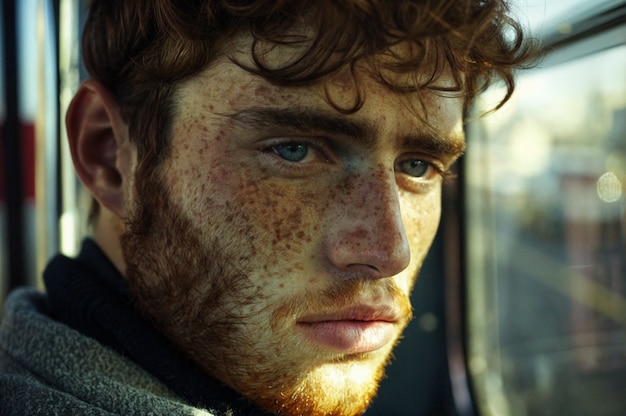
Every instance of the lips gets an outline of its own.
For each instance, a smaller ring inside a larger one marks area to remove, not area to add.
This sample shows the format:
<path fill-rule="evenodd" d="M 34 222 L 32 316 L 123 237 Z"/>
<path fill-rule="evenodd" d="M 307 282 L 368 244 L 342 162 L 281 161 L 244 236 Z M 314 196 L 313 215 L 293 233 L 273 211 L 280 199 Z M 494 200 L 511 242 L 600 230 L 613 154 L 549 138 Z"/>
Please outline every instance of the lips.
<path fill-rule="evenodd" d="M 395 339 L 398 324 L 402 317 L 401 313 L 394 307 L 386 306 L 370 306 L 361 305 L 335 312 L 307 316 L 298 321 L 298 326 L 309 340 L 346 354 L 354 354 L 372 352 L 384 347 Z"/>

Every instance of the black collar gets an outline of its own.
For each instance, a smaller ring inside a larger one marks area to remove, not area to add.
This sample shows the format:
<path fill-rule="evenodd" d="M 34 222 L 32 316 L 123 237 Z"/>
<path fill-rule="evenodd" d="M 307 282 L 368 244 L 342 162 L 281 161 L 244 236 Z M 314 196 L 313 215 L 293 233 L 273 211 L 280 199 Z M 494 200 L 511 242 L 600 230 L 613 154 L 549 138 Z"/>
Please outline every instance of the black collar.
<path fill-rule="evenodd" d="M 267 415 L 237 393 L 199 370 L 197 366 L 171 344 L 133 308 L 128 289 L 122 276 L 94 242 L 88 239 L 83 242 L 79 256 L 74 260 L 61 255 L 54 257 L 48 265 L 44 273 L 50 311 L 53 318 L 98 341 L 134 361 L 166 385 L 174 392 L 193 405 L 223 412 L 230 408 L 235 416 L 252 415 Z"/>

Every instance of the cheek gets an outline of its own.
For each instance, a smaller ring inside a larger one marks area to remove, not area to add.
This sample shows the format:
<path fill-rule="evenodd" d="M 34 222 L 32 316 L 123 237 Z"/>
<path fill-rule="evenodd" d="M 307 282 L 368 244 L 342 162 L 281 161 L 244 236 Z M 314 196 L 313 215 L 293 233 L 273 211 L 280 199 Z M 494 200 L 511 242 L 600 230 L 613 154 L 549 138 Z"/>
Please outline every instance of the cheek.
<path fill-rule="evenodd" d="M 302 268 L 304 265 L 298 262 L 306 251 L 308 246 L 315 240 L 315 236 L 319 226 L 317 221 L 319 200 L 324 198 L 316 198 L 306 197 L 312 192 L 305 192 L 293 183 L 288 184 L 260 179 L 256 180 L 246 180 L 242 182 L 241 189 L 237 192 L 236 197 L 241 209 L 250 219 L 251 232 L 255 234 L 261 249 L 266 253 L 271 253 L 273 264 L 291 263 L 290 267 Z"/>
<path fill-rule="evenodd" d="M 408 241 L 411 248 L 411 265 L 421 265 L 431 245 L 437 231 L 440 221 L 441 211 L 440 192 L 434 192 L 424 197 L 420 197 L 419 201 L 414 201 L 404 204 L 403 209 L 403 220 Z"/>
<path fill-rule="evenodd" d="M 186 206 L 186 210 L 195 224 L 199 224 L 204 234 L 219 234 L 219 238 L 225 241 L 230 241 L 230 251 L 239 251 L 231 254 L 236 257 L 240 266 L 264 280 L 275 279 L 289 273 L 304 270 L 307 266 L 311 246 L 316 240 L 316 236 L 319 232 L 318 216 L 320 196 L 310 189 L 305 191 L 292 183 L 287 184 L 269 179 L 257 170 L 253 178 L 247 173 L 253 171 L 242 162 L 236 169 L 232 169 L 232 161 L 213 160 L 210 166 L 201 173 L 195 172 L 192 177 L 193 184 L 189 186 L 190 196 L 180 201 Z"/>
<path fill-rule="evenodd" d="M 440 209 L 439 198 L 434 200 L 424 201 L 417 205 L 414 203 L 403 209 L 403 221 L 408 242 L 410 247 L 411 259 L 410 263 L 407 269 L 399 276 L 398 283 L 403 290 L 407 294 L 411 292 L 417 279 L 421 267 L 429 250 L 437 230 L 439 224 L 440 214 Z"/>

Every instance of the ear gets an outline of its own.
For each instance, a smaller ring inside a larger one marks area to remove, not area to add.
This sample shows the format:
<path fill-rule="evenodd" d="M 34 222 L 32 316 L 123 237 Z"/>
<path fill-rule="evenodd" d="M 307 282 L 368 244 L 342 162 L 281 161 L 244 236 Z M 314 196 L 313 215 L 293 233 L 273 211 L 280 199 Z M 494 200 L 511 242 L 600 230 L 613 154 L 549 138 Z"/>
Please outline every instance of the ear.
<path fill-rule="evenodd" d="M 125 187 L 132 182 L 131 175 L 134 158 L 133 149 L 129 142 L 127 125 L 122 118 L 119 105 L 110 92 L 99 81 L 89 80 L 83 83 L 74 97 L 67 111 L 66 124 L 70 149 L 76 171 L 80 179 L 100 205 L 121 218 L 125 218 Z"/>

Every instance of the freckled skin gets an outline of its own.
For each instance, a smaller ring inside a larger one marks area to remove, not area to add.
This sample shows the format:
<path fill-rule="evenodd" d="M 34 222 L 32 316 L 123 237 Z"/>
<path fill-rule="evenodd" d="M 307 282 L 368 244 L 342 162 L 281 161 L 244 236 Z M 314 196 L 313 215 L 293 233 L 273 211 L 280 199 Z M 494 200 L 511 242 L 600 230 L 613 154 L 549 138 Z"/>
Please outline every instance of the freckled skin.
<path fill-rule="evenodd" d="M 283 109 L 303 107 L 337 113 L 324 98 L 324 86 L 290 88 L 274 86 L 223 59 L 200 76 L 182 83 L 177 95 L 177 112 L 173 121 L 171 157 L 163 165 L 149 195 L 133 196 L 155 215 L 153 227 L 146 235 L 125 234 L 123 241 L 129 283 L 144 313 L 204 370 L 267 409 L 289 415 L 354 415 L 362 413 L 373 395 L 393 347 L 410 318 L 409 293 L 436 231 L 440 215 L 441 178 L 436 175 L 417 187 L 407 186 L 409 179 L 397 171 L 397 161 L 419 149 L 405 149 L 401 138 L 414 132 L 419 122 L 405 96 L 397 96 L 363 75 L 366 103 L 356 114 L 342 117 L 373 122 L 379 129 L 374 149 L 354 140 L 326 138 L 343 150 L 329 160 L 320 159 L 296 168 L 268 149 L 274 138 L 294 137 L 294 132 L 241 126 L 226 116 L 251 107 Z M 358 304 L 377 305 L 395 303 L 404 315 L 395 325 L 394 340 L 382 348 L 365 354 L 349 355 L 318 344 L 302 336 L 297 327 L 298 320 L 308 314 L 332 312 Z M 461 100 L 432 95 L 425 100 L 439 111 L 429 115 L 429 122 L 444 135 L 461 135 Z M 333 96 L 350 103 L 355 93 L 340 79 L 330 87 Z"/>

